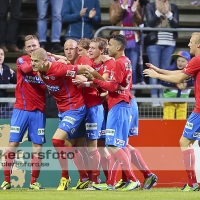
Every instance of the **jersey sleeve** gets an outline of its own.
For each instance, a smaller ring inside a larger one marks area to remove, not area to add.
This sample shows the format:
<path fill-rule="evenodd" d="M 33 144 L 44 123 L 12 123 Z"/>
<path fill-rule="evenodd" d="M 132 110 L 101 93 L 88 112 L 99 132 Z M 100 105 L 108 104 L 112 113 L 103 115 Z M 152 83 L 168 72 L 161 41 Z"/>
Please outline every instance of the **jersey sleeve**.
<path fill-rule="evenodd" d="M 198 56 L 199 57 L 195 57 L 190 60 L 186 66 L 182 71 L 184 73 L 192 77 L 196 76 L 196 75 L 200 70 L 200 57 Z"/>
<path fill-rule="evenodd" d="M 123 80 L 125 75 L 125 64 L 119 61 L 116 61 L 115 64 L 114 76 L 112 77 L 112 81 L 114 81 L 120 84 Z"/>
<path fill-rule="evenodd" d="M 108 60 L 104 63 L 104 72 L 102 73 L 106 74 L 106 73 L 110 74 L 115 61 L 112 59 Z"/>
<path fill-rule="evenodd" d="M 86 57 L 87 56 L 82 56 L 80 60 L 80 61 L 76 64 L 85 65 L 93 66 L 93 63 L 90 58 Z"/>
<path fill-rule="evenodd" d="M 19 70 L 21 72 L 25 73 L 25 74 L 32 71 L 32 65 L 26 61 L 23 57 L 19 57 L 16 62 L 17 70 Z"/>
<path fill-rule="evenodd" d="M 56 73 L 58 76 L 63 77 L 75 78 L 77 73 L 78 69 L 77 65 L 69 65 L 62 63 L 55 63 L 58 65 L 57 68 Z"/>

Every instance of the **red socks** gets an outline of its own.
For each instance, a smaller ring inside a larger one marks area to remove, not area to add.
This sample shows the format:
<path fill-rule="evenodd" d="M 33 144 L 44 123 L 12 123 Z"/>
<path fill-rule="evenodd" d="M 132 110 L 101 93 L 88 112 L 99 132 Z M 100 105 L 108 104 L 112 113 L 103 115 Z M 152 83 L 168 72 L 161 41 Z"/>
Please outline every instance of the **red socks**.
<path fill-rule="evenodd" d="M 121 166 L 121 167 L 125 174 L 128 180 L 132 180 L 132 181 L 136 182 L 137 180 L 133 172 L 131 164 L 129 159 L 128 156 L 123 149 L 119 149 L 118 151 L 114 153 L 115 157 L 118 161 Z"/>
<path fill-rule="evenodd" d="M 96 149 L 93 151 L 88 152 L 89 160 L 90 170 L 91 168 L 92 173 L 90 179 L 92 182 L 97 183 L 98 183 L 98 177 L 100 174 L 100 155 L 98 151 L 98 149 Z"/>
<path fill-rule="evenodd" d="M 148 178 L 150 176 L 148 175 L 152 173 L 148 168 L 144 160 L 143 159 L 142 155 L 140 153 L 137 149 L 132 147 L 130 150 L 131 157 L 131 161 L 143 174 L 144 178 Z M 130 146 L 129 144 L 128 146 Z"/>
<path fill-rule="evenodd" d="M 89 179 L 88 175 L 84 161 L 84 158 L 81 152 L 82 148 L 86 149 L 85 148 L 85 147 L 80 148 L 82 147 L 76 149 L 80 149 L 81 150 L 77 150 L 73 159 L 73 161 L 79 172 L 80 177 L 80 181 L 83 182 L 85 178 L 86 179 Z"/>
<path fill-rule="evenodd" d="M 10 182 L 10 176 L 12 172 L 12 168 L 14 164 L 15 156 L 15 152 L 10 152 L 12 151 L 7 150 L 5 159 L 4 174 L 4 181 L 8 182 L 9 184 Z"/>
<path fill-rule="evenodd" d="M 195 160 L 194 149 L 189 149 L 187 150 L 186 150 L 182 152 L 183 162 L 185 166 L 186 171 L 188 176 L 188 181 L 189 179 L 188 185 L 191 187 L 193 187 L 193 184 L 197 183 L 195 169 Z"/>
<path fill-rule="evenodd" d="M 112 159 L 111 157 L 108 173 L 108 177 L 106 182 L 109 186 L 110 185 L 114 186 L 116 184 L 116 180 L 117 176 L 120 166 L 119 162 L 116 160 L 113 153 L 111 153 L 111 155 Z"/>
<path fill-rule="evenodd" d="M 38 178 L 40 173 L 41 163 L 42 159 L 41 159 L 34 155 L 32 155 L 31 164 L 32 169 L 31 176 L 31 182 L 29 183 L 33 184 L 33 183 L 37 182 L 37 178 Z"/>
<path fill-rule="evenodd" d="M 62 177 L 65 177 L 67 179 L 69 178 L 68 169 L 68 163 L 67 154 L 69 147 L 66 147 L 64 144 L 64 140 L 54 139 L 52 139 L 52 143 L 54 147 L 58 154 L 58 159 L 61 167 L 62 173 Z"/>

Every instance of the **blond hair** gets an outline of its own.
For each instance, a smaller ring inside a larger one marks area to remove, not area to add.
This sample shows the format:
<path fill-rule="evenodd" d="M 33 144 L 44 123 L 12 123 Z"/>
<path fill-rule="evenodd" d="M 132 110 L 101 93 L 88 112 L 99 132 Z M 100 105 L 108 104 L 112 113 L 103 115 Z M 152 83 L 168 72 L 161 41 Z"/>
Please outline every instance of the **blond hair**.
<path fill-rule="evenodd" d="M 195 42 L 196 44 L 200 44 L 200 32 L 196 32 L 192 33 L 192 36 L 195 36 Z"/>
<path fill-rule="evenodd" d="M 25 35 L 24 42 L 24 43 L 28 41 L 33 39 L 38 41 L 39 42 L 38 38 L 36 37 L 38 36 L 32 35 L 27 35 L 26 37 Z"/>
<path fill-rule="evenodd" d="M 90 41 L 90 39 L 86 38 L 82 38 L 77 41 L 78 46 L 79 46 L 87 50 L 89 49 Z"/>
<path fill-rule="evenodd" d="M 98 37 L 91 39 L 91 43 L 92 42 L 100 43 L 98 45 L 99 50 L 104 50 L 104 52 L 107 48 L 108 44 L 108 40 L 104 38 Z"/>

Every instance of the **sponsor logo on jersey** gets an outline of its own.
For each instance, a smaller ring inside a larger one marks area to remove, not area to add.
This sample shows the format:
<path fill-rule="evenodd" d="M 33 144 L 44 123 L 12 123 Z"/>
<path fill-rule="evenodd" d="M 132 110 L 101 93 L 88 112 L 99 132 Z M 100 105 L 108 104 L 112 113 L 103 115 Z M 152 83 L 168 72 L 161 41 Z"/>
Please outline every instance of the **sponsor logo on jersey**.
<path fill-rule="evenodd" d="M 77 120 L 73 118 L 68 116 L 65 116 L 62 121 L 65 121 L 70 123 L 70 124 L 74 125 L 74 124 L 76 121 Z"/>
<path fill-rule="evenodd" d="M 115 140 L 115 144 L 122 146 L 124 146 L 125 142 L 126 141 L 116 138 Z"/>
<path fill-rule="evenodd" d="M 67 70 L 66 76 L 74 77 L 75 75 L 75 71 Z"/>
<path fill-rule="evenodd" d="M 44 82 L 40 80 L 41 79 L 37 76 L 33 76 L 27 75 L 24 77 L 24 81 L 27 82 L 37 84 L 44 84 Z"/>
<path fill-rule="evenodd" d="M 38 129 L 38 135 L 44 135 L 45 131 L 45 129 Z"/>
<path fill-rule="evenodd" d="M 10 132 L 15 133 L 19 133 L 20 131 L 20 127 L 16 126 L 11 126 L 10 130 L 11 128 Z"/>
<path fill-rule="evenodd" d="M 97 123 L 87 123 L 85 124 L 86 130 L 97 130 Z"/>
<path fill-rule="evenodd" d="M 46 86 L 49 91 L 56 92 L 60 91 L 60 87 L 58 86 L 54 86 L 46 85 Z"/>
<path fill-rule="evenodd" d="M 187 122 L 185 127 L 188 129 L 192 130 L 193 128 L 193 123 Z"/>
<path fill-rule="evenodd" d="M 114 136 L 115 134 L 115 130 L 113 129 L 106 129 L 106 136 Z"/>

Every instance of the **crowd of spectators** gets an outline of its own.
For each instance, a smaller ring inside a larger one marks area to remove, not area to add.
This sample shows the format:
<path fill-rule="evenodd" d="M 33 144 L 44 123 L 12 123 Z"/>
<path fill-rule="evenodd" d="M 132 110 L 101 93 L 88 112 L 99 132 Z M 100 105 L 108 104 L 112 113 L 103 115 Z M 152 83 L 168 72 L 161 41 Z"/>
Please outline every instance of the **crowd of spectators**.
<path fill-rule="evenodd" d="M 82 1 L 76 0 L 70 1 L 72 0 L 35 0 L 37 4 L 37 11 L 38 15 L 37 24 L 37 32 L 40 44 L 41 47 L 54 53 L 59 53 L 63 52 L 63 45 L 61 41 L 61 37 L 63 26 L 65 29 L 65 40 L 72 39 L 77 40 L 81 38 L 87 38 L 92 39 L 94 34 L 94 26 L 101 26 L 101 15 L 100 0 L 86 0 Z M 147 53 L 147 57 L 149 62 L 162 69 L 166 69 L 172 64 L 171 55 L 175 53 L 176 41 L 178 34 L 177 32 L 161 31 L 158 32 L 154 31 L 148 33 L 140 31 L 124 30 L 126 31 L 111 31 L 110 35 L 119 33 L 124 35 L 127 40 L 127 45 L 125 51 L 126 56 L 131 60 L 132 66 L 132 80 L 133 84 L 146 84 L 145 81 L 152 85 L 159 84 L 158 79 L 149 78 L 149 80 L 144 80 L 143 71 L 144 65 L 143 58 L 144 52 Z M 110 21 L 112 26 L 120 26 L 162 28 L 178 28 L 179 24 L 179 14 L 178 7 L 169 0 L 157 0 L 153 1 L 145 0 L 114 0 L 110 5 Z M 18 31 L 21 7 L 23 0 L 0 0 L 0 24 L 2 28 L 0 30 L 0 47 L 3 52 L 15 52 L 19 53 L 23 51 L 17 46 Z M 51 44 L 48 44 L 47 40 L 48 32 L 48 16 L 49 4 L 51 4 L 51 32 L 50 36 Z M 163 90 L 152 89 L 150 93 L 152 98 L 156 98 L 163 97 Z M 152 107 L 163 106 L 163 104 L 158 100 L 157 102 L 152 102 Z M 198 1 L 192 1 L 190 5 L 198 5 Z M 8 13 L 10 13 L 9 17 L 8 19 Z"/>

